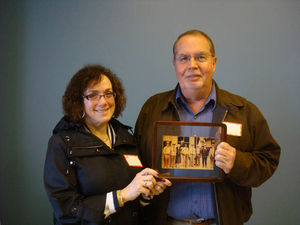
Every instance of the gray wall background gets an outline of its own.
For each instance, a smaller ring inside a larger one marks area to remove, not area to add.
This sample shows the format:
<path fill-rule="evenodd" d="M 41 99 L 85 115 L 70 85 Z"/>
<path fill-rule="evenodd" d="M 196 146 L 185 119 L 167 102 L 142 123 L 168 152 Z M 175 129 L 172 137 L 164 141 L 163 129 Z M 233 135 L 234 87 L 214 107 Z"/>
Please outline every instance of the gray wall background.
<path fill-rule="evenodd" d="M 274 176 L 260 187 L 253 189 L 253 199 L 254 213 L 247 225 L 282 224 L 298 224 L 300 220 L 299 211 L 299 150 L 298 146 L 300 121 L 299 116 L 300 107 L 299 100 L 300 18 L 300 0 L 262 0 L 258 1 L 218 0 L 211 1 L 205 0 L 155 0 L 67 1 L 43 1 L 0 1 L 0 40 L 1 46 L 0 67 L 1 109 L 0 158 L 0 219 L 3 225 L 28 224 L 52 224 L 52 210 L 45 193 L 42 180 L 44 160 L 48 140 L 55 125 L 62 115 L 61 99 L 67 83 L 73 74 L 87 63 L 101 63 L 110 68 L 121 77 L 127 90 L 128 104 L 121 121 L 133 126 L 144 101 L 153 94 L 174 88 L 177 82 L 172 63 L 172 45 L 179 34 L 190 29 L 199 29 L 208 33 L 214 41 L 218 58 L 217 68 L 214 77 L 220 87 L 245 97 L 256 104 L 267 119 L 273 135 L 282 147 L 282 153 L 279 167 Z"/>

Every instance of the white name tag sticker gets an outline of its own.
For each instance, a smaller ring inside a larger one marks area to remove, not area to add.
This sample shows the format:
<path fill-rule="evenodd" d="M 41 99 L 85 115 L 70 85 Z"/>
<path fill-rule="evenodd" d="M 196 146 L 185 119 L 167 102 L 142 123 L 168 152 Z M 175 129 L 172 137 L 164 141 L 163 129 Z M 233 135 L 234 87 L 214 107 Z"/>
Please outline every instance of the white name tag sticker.
<path fill-rule="evenodd" d="M 227 127 L 227 135 L 236 136 L 241 137 L 242 135 L 242 124 L 227 122 L 223 122 Z"/>
<path fill-rule="evenodd" d="M 124 153 L 124 156 L 129 166 L 134 167 L 143 167 L 143 166 L 138 156 L 136 155 L 125 155 Z"/>

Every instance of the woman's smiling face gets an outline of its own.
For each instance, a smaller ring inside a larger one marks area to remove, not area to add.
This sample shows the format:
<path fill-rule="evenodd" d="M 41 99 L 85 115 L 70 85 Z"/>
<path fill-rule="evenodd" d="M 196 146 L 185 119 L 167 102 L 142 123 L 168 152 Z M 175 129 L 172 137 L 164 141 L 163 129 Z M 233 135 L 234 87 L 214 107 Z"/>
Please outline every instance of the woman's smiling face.
<path fill-rule="evenodd" d="M 115 111 L 115 101 L 114 97 L 106 99 L 104 96 L 100 96 L 102 97 L 97 101 L 91 101 L 85 98 L 83 103 L 84 105 L 84 110 L 86 114 L 84 118 L 85 122 L 94 126 L 99 126 L 107 124 L 109 122 Z M 93 93 L 95 94 L 99 94 L 103 95 L 104 94 L 113 92 L 112 84 L 111 83 L 107 77 L 108 76 L 102 75 L 100 82 L 99 82 L 95 84 L 90 84 L 87 88 L 83 94 L 84 95 L 86 96 Z"/>

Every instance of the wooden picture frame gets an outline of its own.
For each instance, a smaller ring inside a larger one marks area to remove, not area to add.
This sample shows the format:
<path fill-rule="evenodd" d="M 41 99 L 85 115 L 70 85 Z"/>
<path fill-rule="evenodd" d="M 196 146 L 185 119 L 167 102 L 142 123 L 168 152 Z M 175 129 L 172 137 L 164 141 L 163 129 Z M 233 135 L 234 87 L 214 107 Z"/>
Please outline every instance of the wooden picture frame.
<path fill-rule="evenodd" d="M 152 168 L 158 170 L 161 178 L 166 178 L 172 181 L 206 182 L 222 182 L 224 179 L 224 171 L 215 165 L 214 154 L 216 148 L 219 143 L 226 140 L 226 125 L 222 123 L 205 123 L 191 122 L 159 121 L 154 124 L 152 160 Z"/>

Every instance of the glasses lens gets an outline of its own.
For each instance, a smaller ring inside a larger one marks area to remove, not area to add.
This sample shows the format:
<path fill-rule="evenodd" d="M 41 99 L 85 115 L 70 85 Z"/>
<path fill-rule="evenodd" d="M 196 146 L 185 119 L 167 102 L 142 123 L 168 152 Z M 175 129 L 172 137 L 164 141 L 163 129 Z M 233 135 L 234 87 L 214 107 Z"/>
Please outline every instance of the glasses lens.
<path fill-rule="evenodd" d="M 96 94 L 89 94 L 88 96 L 87 94 L 87 99 L 91 101 L 97 101 L 99 98 L 100 97 Z"/>
<path fill-rule="evenodd" d="M 108 99 L 113 97 L 113 93 L 111 92 L 104 94 L 104 96 L 107 100 Z"/>
<path fill-rule="evenodd" d="M 177 59 L 180 64 L 184 64 L 188 62 L 189 57 L 186 55 L 182 54 L 183 55 L 179 55 L 177 58 Z"/>
<path fill-rule="evenodd" d="M 198 53 L 200 54 L 195 54 L 194 58 L 195 58 L 196 61 L 201 62 L 205 62 L 207 60 L 208 56 L 208 54 L 204 53 Z"/>

